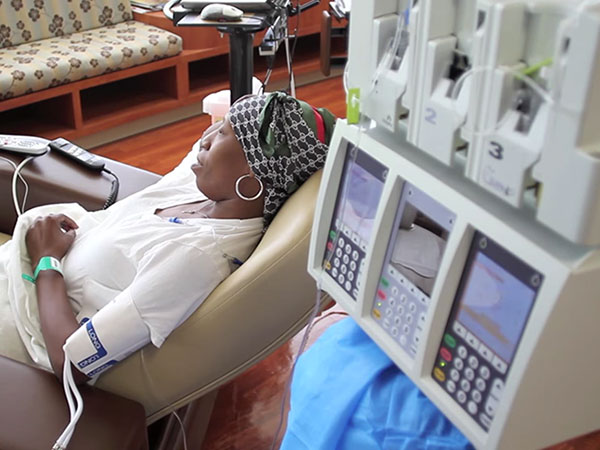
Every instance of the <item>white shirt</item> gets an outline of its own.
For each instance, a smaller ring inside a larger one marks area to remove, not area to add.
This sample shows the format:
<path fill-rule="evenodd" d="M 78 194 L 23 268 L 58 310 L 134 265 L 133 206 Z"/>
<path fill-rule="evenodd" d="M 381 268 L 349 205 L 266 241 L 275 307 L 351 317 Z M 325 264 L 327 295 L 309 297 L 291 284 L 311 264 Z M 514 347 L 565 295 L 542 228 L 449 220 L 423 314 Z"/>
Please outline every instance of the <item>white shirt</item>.
<path fill-rule="evenodd" d="M 68 297 L 80 323 L 93 319 L 74 333 L 67 341 L 70 358 L 83 371 L 89 375 L 98 373 L 149 342 L 160 347 L 169 334 L 195 311 L 210 293 L 235 267 L 226 256 L 231 256 L 243 261 L 249 256 L 261 236 L 263 225 L 262 218 L 246 219 L 188 219 L 175 223 L 154 214 L 155 210 L 206 199 L 195 184 L 195 175 L 189 170 L 198 150 L 196 145 L 178 167 L 155 184 L 117 203 L 106 210 L 89 213 L 77 205 L 54 205 L 33 209 L 20 217 L 13 236 L 13 250 L 27 260 L 9 275 L 9 297 L 19 332 L 33 360 L 44 367 L 50 367 L 40 329 L 34 286 L 14 273 L 19 270 L 30 274 L 30 264 L 24 248 L 24 237 L 27 229 L 35 217 L 53 212 L 64 212 L 78 223 L 75 242 L 62 261 Z M 98 356 L 100 347 L 105 350 L 102 357 Z"/>

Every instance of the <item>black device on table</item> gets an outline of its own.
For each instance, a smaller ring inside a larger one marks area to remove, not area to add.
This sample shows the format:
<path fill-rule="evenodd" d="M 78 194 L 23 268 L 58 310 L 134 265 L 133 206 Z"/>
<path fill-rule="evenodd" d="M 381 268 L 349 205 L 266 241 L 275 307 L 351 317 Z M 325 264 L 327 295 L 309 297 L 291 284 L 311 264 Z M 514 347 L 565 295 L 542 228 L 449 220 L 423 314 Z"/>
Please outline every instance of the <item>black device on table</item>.
<path fill-rule="evenodd" d="M 105 168 L 105 163 L 97 156 L 63 138 L 58 138 L 48 143 L 51 150 L 56 151 L 72 159 L 90 170 L 101 171 Z"/>
<path fill-rule="evenodd" d="M 100 158 L 70 142 L 63 138 L 58 138 L 52 141 L 38 136 L 4 134 L 0 134 L 0 149 L 35 157 L 44 155 L 50 150 L 56 151 L 74 160 L 80 164 L 92 170 L 99 171 L 103 170 L 105 165 Z"/>
<path fill-rule="evenodd" d="M 105 209 L 115 202 L 119 191 L 119 180 L 117 175 L 105 167 L 104 161 L 99 157 L 63 138 L 58 138 L 49 142 L 48 145 L 51 150 L 61 154 L 69 158 L 91 170 L 101 172 L 105 172 L 113 178 L 111 186 L 111 190 L 103 207 Z"/>

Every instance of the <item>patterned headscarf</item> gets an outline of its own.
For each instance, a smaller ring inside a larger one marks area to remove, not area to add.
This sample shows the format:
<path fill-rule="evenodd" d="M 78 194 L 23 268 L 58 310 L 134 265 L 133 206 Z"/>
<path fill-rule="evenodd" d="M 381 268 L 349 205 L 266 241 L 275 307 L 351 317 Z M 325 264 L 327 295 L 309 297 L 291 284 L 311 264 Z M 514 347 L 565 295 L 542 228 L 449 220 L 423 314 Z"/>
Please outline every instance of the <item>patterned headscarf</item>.
<path fill-rule="evenodd" d="M 228 117 L 234 132 L 244 151 L 249 165 L 256 177 L 262 181 L 265 191 L 264 209 L 263 214 L 266 224 L 270 222 L 284 201 L 305 181 L 314 173 L 323 167 L 336 118 L 325 108 L 317 109 L 284 93 L 279 92 L 266 95 L 256 95 L 244 97 L 231 106 Z"/>

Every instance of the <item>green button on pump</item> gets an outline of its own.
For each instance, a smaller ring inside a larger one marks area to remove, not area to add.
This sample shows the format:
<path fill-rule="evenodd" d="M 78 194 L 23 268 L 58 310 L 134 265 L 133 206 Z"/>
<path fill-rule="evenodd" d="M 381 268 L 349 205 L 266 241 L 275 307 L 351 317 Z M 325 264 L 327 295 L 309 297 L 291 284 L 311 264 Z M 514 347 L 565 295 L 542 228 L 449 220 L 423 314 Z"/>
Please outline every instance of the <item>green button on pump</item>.
<path fill-rule="evenodd" d="M 456 346 L 456 342 L 455 338 L 451 335 L 449 334 L 445 334 L 444 339 L 444 341 L 448 347 L 453 348 Z"/>
<path fill-rule="evenodd" d="M 381 278 L 381 283 L 384 287 L 388 287 L 389 285 L 389 284 L 388 280 L 384 277 Z"/>
<path fill-rule="evenodd" d="M 335 240 L 336 236 L 336 232 L 333 230 L 331 230 L 329 234 L 330 238 L 334 240 Z"/>

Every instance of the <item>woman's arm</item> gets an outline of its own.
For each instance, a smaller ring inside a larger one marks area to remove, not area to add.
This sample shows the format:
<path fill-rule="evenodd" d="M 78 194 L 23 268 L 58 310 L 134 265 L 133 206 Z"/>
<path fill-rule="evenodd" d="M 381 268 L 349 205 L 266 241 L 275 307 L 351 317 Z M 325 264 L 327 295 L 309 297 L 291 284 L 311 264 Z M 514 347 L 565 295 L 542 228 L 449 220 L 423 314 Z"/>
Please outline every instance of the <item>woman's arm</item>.
<path fill-rule="evenodd" d="M 45 270 L 39 272 L 36 282 L 36 290 L 41 327 L 49 357 L 55 375 L 61 380 L 64 361 L 64 354 L 62 348 L 66 340 L 79 326 L 68 299 L 64 279 L 59 272 L 52 270 Z M 61 260 L 72 245 L 75 238 L 75 231 L 78 227 L 74 221 L 65 215 L 59 214 L 36 219 L 28 231 L 26 237 L 26 244 L 32 263 L 32 269 L 36 268 L 40 259 L 45 256 L 51 256 Z M 77 369 L 72 372 L 76 383 L 83 383 L 89 379 Z"/>

